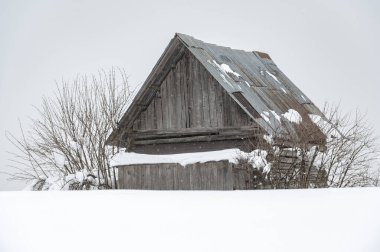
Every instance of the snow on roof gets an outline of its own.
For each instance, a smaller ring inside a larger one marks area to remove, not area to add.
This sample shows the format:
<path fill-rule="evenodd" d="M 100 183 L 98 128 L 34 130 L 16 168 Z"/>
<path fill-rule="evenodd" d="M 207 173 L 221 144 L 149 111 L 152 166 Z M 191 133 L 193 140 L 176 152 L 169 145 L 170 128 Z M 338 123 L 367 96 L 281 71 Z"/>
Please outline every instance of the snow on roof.
<path fill-rule="evenodd" d="M 235 75 L 238 79 L 240 76 L 240 74 L 236 73 L 238 72 L 233 71 L 229 65 L 225 63 L 219 64 L 214 60 L 211 62 L 210 60 L 206 61 L 213 65 L 217 67 L 219 70 L 221 72 L 227 75 L 229 73 Z"/>
<path fill-rule="evenodd" d="M 274 79 L 277 83 L 281 84 L 281 83 L 275 75 L 270 72 L 266 70 L 266 73 Z"/>
<path fill-rule="evenodd" d="M 285 113 L 281 115 L 289 121 L 297 124 L 298 124 L 302 122 L 302 118 L 300 114 L 295 110 L 294 109 L 290 109 Z"/>
<path fill-rule="evenodd" d="M 52 252 L 85 251 L 98 252 L 121 250 L 143 252 L 192 252 L 196 251 L 219 252 L 229 251 L 302 252 L 306 251 L 311 252 L 331 251 L 338 252 L 379 252 L 380 210 L 380 188 L 357 188 L 355 189 L 333 189 L 238 191 L 143 191 L 127 190 L 52 192 L 0 192 L 0 251 L 25 252 Z M 102 234 L 94 233 L 98 229 Z"/>
<path fill-rule="evenodd" d="M 270 112 L 264 111 L 259 115 L 264 119 L 264 120 L 270 124 L 269 113 Z"/>
<path fill-rule="evenodd" d="M 232 149 L 228 149 L 216 151 L 199 152 L 189 153 L 174 154 L 162 155 L 157 155 L 143 154 L 131 152 L 122 152 L 118 153 L 112 158 L 110 163 L 112 167 L 118 166 L 136 164 L 146 164 L 169 163 L 178 163 L 184 166 L 188 164 L 197 163 L 203 163 L 211 161 L 216 161 L 227 160 L 232 163 L 236 163 L 236 158 L 243 153 L 237 147 Z"/>
<path fill-rule="evenodd" d="M 331 137 L 337 137 L 342 135 L 337 128 L 338 127 L 331 124 L 331 123 L 323 119 L 320 115 L 310 114 L 309 113 L 309 118 L 318 126 L 325 135 L 327 135 L 328 139 L 331 139 Z"/>
<path fill-rule="evenodd" d="M 274 110 L 270 110 L 273 115 L 275 116 L 276 120 L 279 120 L 277 121 L 281 122 L 281 118 Z"/>
<path fill-rule="evenodd" d="M 110 165 L 113 167 L 136 164 L 147 164 L 178 163 L 185 167 L 188 164 L 199 163 L 203 163 L 211 161 L 219 161 L 226 160 L 232 163 L 237 163 L 239 158 L 245 158 L 251 163 L 254 168 L 270 170 L 271 169 L 267 167 L 268 163 L 266 159 L 267 153 L 266 151 L 257 149 L 249 153 L 240 150 L 236 148 L 228 149 L 216 151 L 199 152 L 178 154 L 158 155 L 142 154 L 131 152 L 121 152 L 116 154 L 111 160 Z"/>

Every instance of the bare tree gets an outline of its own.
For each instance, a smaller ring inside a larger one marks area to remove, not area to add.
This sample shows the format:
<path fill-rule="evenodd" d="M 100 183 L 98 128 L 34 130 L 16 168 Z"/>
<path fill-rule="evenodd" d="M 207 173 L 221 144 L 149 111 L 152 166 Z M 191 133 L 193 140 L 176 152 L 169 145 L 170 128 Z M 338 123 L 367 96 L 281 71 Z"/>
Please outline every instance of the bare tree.
<path fill-rule="evenodd" d="M 7 137 L 19 151 L 13 154 L 12 165 L 15 169 L 15 173 L 11 174 L 11 179 L 20 180 L 34 180 L 34 190 L 45 189 L 50 178 L 59 180 L 61 188 L 78 189 L 85 189 L 94 188 L 105 189 L 117 187 L 116 172 L 109 164 L 109 158 L 119 150 L 105 145 L 106 139 L 110 132 L 118 127 L 118 121 L 127 107 L 131 95 L 125 71 L 113 69 L 107 72 L 101 70 L 97 75 L 87 76 L 79 76 L 72 82 L 64 82 L 57 84 L 56 94 L 51 97 L 44 97 L 40 108 L 35 107 L 38 112 L 38 118 L 32 119 L 30 128 L 26 132 L 20 123 L 21 135 L 19 139 L 7 131 Z"/>
<path fill-rule="evenodd" d="M 353 114 L 341 114 L 338 107 L 326 107 L 325 114 L 329 116 L 325 119 L 319 118 L 315 120 L 327 137 L 326 149 L 323 153 L 319 150 L 315 149 L 313 155 L 315 157 L 312 164 L 316 166 L 318 170 L 325 170 L 327 178 L 327 186 L 332 187 L 342 187 L 369 186 L 373 185 L 373 173 L 377 167 L 375 162 L 378 158 L 379 151 L 377 143 L 378 138 L 375 135 L 373 130 L 365 119 L 365 116 L 357 111 Z"/>

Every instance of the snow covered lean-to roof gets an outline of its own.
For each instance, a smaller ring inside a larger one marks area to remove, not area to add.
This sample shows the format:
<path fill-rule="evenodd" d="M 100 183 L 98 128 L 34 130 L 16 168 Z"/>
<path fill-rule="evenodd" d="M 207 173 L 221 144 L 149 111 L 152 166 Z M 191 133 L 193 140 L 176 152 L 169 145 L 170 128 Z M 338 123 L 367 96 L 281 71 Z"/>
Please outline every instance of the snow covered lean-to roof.
<path fill-rule="evenodd" d="M 167 74 L 167 70 L 180 58 L 184 50 L 190 51 L 195 57 L 217 81 L 231 97 L 267 134 L 281 133 L 286 127 L 286 132 L 296 133 L 303 129 L 313 127 L 307 131 L 318 132 L 311 141 L 320 143 L 324 136 L 309 118 L 309 114 L 323 116 L 320 111 L 304 93 L 291 82 L 272 60 L 268 54 L 262 52 L 237 50 L 204 42 L 187 35 L 177 33 L 168 46 L 136 96 L 130 107 L 120 121 L 118 130 L 113 132 L 108 139 L 108 143 L 115 144 L 117 136 L 130 127 L 134 120 L 152 100 L 161 80 Z"/>
<path fill-rule="evenodd" d="M 265 172 L 269 172 L 272 166 L 266 161 L 267 152 L 264 150 L 255 150 L 249 153 L 244 152 L 236 148 L 232 149 L 227 149 L 215 151 L 185 153 L 165 155 L 152 155 L 142 154 L 131 152 L 119 152 L 111 159 L 110 166 L 115 167 L 126 165 L 141 164 L 174 163 L 178 163 L 185 167 L 187 164 L 202 163 L 213 161 L 218 161 L 227 160 L 231 163 L 237 164 L 239 158 L 247 158 L 254 168 L 261 169 Z"/>

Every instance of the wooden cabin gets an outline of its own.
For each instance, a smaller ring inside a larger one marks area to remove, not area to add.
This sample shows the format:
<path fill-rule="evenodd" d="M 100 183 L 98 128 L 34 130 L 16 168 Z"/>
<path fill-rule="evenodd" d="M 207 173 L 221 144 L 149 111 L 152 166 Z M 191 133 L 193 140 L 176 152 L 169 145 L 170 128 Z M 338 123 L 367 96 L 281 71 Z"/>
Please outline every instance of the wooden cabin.
<path fill-rule="evenodd" d="M 325 137 L 310 119 L 309 114 L 322 115 L 320 111 L 305 94 L 294 85 L 280 70 L 268 54 L 262 52 L 237 50 L 203 42 L 187 35 L 177 33 L 167 47 L 119 123 L 119 127 L 109 137 L 107 143 L 114 146 L 125 147 L 128 152 L 156 155 L 214 151 L 235 148 L 246 151 L 250 151 L 254 142 L 262 138 L 263 134 L 287 137 L 289 134 L 302 138 L 302 132 L 316 132 L 308 135 L 308 141 L 312 144 L 323 144 Z M 138 189 L 202 189 L 219 190 L 248 189 L 246 178 L 237 172 L 236 164 L 221 160 L 186 165 L 185 167 L 177 163 L 137 164 L 129 164 L 118 166 L 119 188 Z M 295 123 L 282 117 L 291 110 L 296 111 L 302 118 L 302 122 Z"/>

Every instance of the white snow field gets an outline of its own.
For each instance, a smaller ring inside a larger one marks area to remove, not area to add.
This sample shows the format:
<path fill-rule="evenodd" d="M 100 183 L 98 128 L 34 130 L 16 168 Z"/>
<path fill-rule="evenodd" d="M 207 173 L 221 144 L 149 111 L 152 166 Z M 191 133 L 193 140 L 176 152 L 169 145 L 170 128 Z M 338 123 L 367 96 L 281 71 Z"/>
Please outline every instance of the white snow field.
<path fill-rule="evenodd" d="M 192 251 L 236 251 L 283 251 L 354 252 L 380 251 L 380 188 L 359 188 L 353 189 L 272 190 L 262 191 L 129 191 L 121 190 L 101 191 L 0 192 L 0 251 L 34 252 L 105 251 L 163 251 L 167 252 Z"/>

